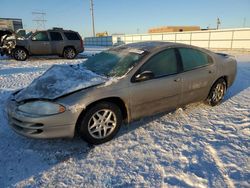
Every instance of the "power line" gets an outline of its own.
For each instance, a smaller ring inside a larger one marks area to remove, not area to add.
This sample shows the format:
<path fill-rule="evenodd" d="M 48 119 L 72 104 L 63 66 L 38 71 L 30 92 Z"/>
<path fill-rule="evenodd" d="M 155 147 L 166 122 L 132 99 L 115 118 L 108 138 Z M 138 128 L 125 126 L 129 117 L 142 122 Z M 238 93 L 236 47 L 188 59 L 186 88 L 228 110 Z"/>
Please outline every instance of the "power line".
<path fill-rule="evenodd" d="M 36 29 L 45 29 L 45 23 L 48 21 L 46 20 L 45 19 L 46 13 L 44 12 L 37 11 L 33 11 L 32 14 L 34 19 L 32 21 L 36 23 Z"/>

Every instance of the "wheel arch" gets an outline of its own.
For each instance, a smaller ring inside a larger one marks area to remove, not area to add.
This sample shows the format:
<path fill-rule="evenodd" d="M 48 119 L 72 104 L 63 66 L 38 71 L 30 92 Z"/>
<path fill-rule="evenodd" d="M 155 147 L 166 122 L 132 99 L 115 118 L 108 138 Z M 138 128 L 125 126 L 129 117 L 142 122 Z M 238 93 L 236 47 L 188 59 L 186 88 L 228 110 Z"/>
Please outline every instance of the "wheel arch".
<path fill-rule="evenodd" d="M 222 76 L 215 80 L 212 84 L 209 90 L 209 92 L 207 96 L 207 98 L 208 98 L 214 85 L 218 80 L 223 79 L 225 80 L 226 84 L 226 90 L 228 87 L 228 76 L 224 75 L 225 76 Z"/>
<path fill-rule="evenodd" d="M 72 45 L 66 45 L 68 46 L 64 46 L 63 51 L 64 53 L 64 50 L 68 48 L 73 48 L 76 52 L 76 48 Z"/>
<path fill-rule="evenodd" d="M 76 48 L 72 45 L 66 45 L 65 47 L 64 45 L 61 55 L 64 56 L 64 53 L 67 48 L 73 48 L 75 52 L 76 53 L 77 53 Z"/>
<path fill-rule="evenodd" d="M 82 111 L 78 117 L 76 124 L 76 131 L 77 129 L 77 128 L 80 124 L 81 120 L 85 114 L 90 108 L 99 103 L 104 102 L 108 102 L 116 104 L 120 109 L 122 114 L 122 119 L 126 121 L 128 121 L 129 118 L 128 113 L 129 115 L 128 110 L 128 108 L 125 102 L 119 97 L 109 97 L 107 98 L 100 99 L 98 100 L 93 102 L 86 106 L 86 108 L 82 110 Z"/>
<path fill-rule="evenodd" d="M 30 52 L 29 51 L 25 46 L 21 45 L 16 45 L 14 49 L 11 51 L 13 51 L 18 48 L 22 48 L 22 49 L 26 50 L 26 51 L 30 56 Z"/>
<path fill-rule="evenodd" d="M 212 85 L 213 86 L 218 80 L 223 79 L 224 79 L 226 83 L 226 87 L 228 87 L 228 76 L 224 75 L 225 76 L 222 76 L 215 80 Z"/>

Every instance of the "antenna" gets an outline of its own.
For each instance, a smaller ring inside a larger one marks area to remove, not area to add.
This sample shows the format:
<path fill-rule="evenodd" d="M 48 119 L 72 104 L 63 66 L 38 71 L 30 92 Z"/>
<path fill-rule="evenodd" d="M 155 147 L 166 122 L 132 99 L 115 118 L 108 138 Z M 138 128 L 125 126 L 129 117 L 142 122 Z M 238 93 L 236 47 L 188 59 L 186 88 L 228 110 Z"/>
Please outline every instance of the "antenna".
<path fill-rule="evenodd" d="M 48 20 L 45 20 L 46 13 L 41 11 L 33 11 L 32 14 L 34 18 L 32 21 L 34 21 L 36 24 L 37 28 L 36 28 L 37 30 L 41 29 L 45 29 L 45 22 Z"/>
<path fill-rule="evenodd" d="M 94 11 L 93 4 L 93 0 L 90 0 L 90 8 L 92 19 L 92 27 L 93 37 L 95 37 L 95 29 L 94 16 Z"/>

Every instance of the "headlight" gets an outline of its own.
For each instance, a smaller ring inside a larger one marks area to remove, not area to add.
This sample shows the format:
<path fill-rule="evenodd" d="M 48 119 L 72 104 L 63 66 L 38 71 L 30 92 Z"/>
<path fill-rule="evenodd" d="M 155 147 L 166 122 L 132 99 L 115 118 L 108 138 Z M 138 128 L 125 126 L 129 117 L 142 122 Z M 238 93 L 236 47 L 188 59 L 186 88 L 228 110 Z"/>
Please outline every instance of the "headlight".
<path fill-rule="evenodd" d="M 51 115 L 61 113 L 65 111 L 65 107 L 59 104 L 51 102 L 43 101 L 36 101 L 32 102 L 28 102 L 22 105 L 18 106 L 18 110 L 22 112 L 34 115 Z"/>

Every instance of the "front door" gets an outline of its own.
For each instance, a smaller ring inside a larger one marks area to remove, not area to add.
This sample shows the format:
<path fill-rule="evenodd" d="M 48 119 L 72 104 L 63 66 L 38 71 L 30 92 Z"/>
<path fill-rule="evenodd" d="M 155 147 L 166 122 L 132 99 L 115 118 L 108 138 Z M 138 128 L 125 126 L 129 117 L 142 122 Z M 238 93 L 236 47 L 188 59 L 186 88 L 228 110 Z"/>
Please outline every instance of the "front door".
<path fill-rule="evenodd" d="M 136 74 L 135 77 L 146 72 L 153 72 L 153 77 L 144 81 L 135 81 L 129 86 L 130 92 L 130 99 L 131 119 L 137 119 L 141 117 L 154 114 L 165 111 L 171 110 L 177 107 L 180 99 L 181 85 L 181 80 L 178 74 L 178 65 L 176 57 L 175 49 L 169 49 L 160 52 L 155 55 L 146 62 L 139 70 Z"/>
<path fill-rule="evenodd" d="M 30 41 L 30 50 L 31 54 L 38 55 L 47 55 L 51 54 L 51 48 L 50 39 L 49 41 L 48 33 L 45 31 L 40 31 L 42 32 L 38 32 L 33 35 Z"/>

